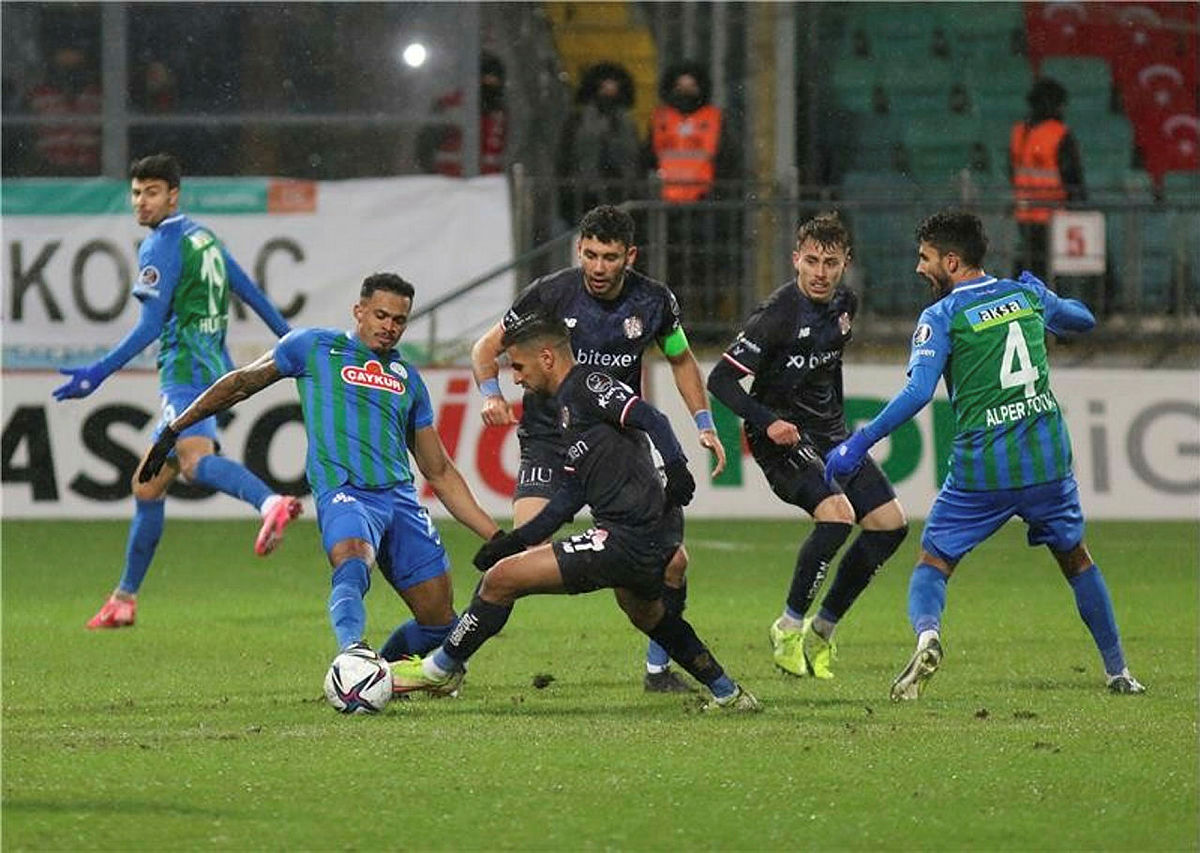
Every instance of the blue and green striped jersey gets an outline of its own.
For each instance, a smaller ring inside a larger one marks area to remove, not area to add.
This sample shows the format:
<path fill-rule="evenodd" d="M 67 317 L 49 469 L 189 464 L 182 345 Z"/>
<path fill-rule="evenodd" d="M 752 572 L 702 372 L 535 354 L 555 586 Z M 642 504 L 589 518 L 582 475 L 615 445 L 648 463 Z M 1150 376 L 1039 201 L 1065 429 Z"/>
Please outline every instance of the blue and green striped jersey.
<path fill-rule="evenodd" d="M 225 346 L 228 323 L 229 293 L 231 288 L 262 318 L 277 336 L 289 331 L 285 320 L 230 255 L 217 237 L 210 231 L 180 213 L 163 220 L 139 246 L 139 274 L 132 293 L 144 304 L 143 324 L 148 316 L 160 319 L 158 366 L 161 385 L 205 388 L 233 367 Z M 146 339 L 116 360 L 121 364 L 148 343 Z"/>
<path fill-rule="evenodd" d="M 956 423 L 947 484 L 961 490 L 978 491 L 1020 488 L 1065 478 L 1071 473 L 1072 453 L 1067 426 L 1051 388 L 1045 341 L 1046 329 L 1071 328 L 1076 310 L 1072 300 L 1061 299 L 1032 276 L 1017 281 L 986 276 L 963 283 L 922 313 L 914 338 L 909 368 L 937 369 L 946 382 Z"/>
<path fill-rule="evenodd" d="M 329 328 L 294 329 L 275 346 L 274 361 L 282 374 L 295 377 L 301 401 L 308 439 L 306 474 L 315 495 L 348 484 L 363 488 L 386 488 L 413 481 L 408 449 L 415 431 L 433 424 L 433 412 L 428 392 L 415 367 L 405 362 L 395 349 L 382 356 L 363 345 L 353 334 Z"/>

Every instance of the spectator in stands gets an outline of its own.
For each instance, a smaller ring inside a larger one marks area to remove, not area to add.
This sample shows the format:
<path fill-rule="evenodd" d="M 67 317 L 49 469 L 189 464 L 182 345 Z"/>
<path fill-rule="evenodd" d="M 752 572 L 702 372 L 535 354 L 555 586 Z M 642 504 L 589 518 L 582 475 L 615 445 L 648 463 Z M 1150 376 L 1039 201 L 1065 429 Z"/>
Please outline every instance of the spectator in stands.
<path fill-rule="evenodd" d="M 579 221 L 583 212 L 602 204 L 617 204 L 637 195 L 637 184 L 641 177 L 641 146 L 636 125 L 631 113 L 635 96 L 632 78 L 627 70 L 619 64 L 604 62 L 590 67 L 583 75 L 578 88 L 575 107 L 564 125 L 560 139 L 556 170 L 559 180 L 559 210 L 565 222 L 573 224 Z"/>
<path fill-rule="evenodd" d="M 948 107 L 951 114 L 960 115 L 965 115 L 970 113 L 972 109 L 972 103 L 969 92 L 964 84 L 960 82 L 956 82 L 951 86 L 948 96 Z"/>
<path fill-rule="evenodd" d="M 1049 225 L 1054 210 L 1064 207 L 1067 202 L 1083 200 L 1086 196 L 1082 166 L 1077 143 L 1063 119 L 1068 96 L 1063 86 L 1051 78 L 1040 78 L 1026 95 L 1030 110 L 1028 118 L 1014 124 L 1010 138 L 1009 174 L 1015 200 L 1015 217 L 1020 234 L 1018 265 L 1045 279 L 1049 271 Z"/>
<path fill-rule="evenodd" d="M 507 124 L 507 111 L 504 99 L 506 72 L 503 62 L 491 53 L 483 52 L 480 63 L 479 120 L 480 147 L 479 170 L 482 175 L 504 173 L 508 131 Z M 464 98 L 460 89 L 440 97 L 434 105 L 434 113 L 440 117 L 439 121 L 422 129 L 417 140 L 418 161 L 424 171 L 455 177 L 463 177 L 462 144 L 462 130 L 457 120 L 451 120 L 450 115 L 456 111 L 461 114 Z"/>
<path fill-rule="evenodd" d="M 85 48 L 81 44 L 70 43 L 60 45 L 53 50 L 45 78 L 27 94 L 29 112 L 48 117 L 100 116 L 102 105 L 101 89 L 98 80 L 98 69 Z M 35 174 L 59 176 L 97 175 L 100 169 L 101 127 L 98 119 L 96 124 L 46 124 L 35 127 L 35 163 L 32 170 Z"/>
<path fill-rule="evenodd" d="M 734 257 L 741 257 L 740 230 L 736 212 L 719 209 L 702 203 L 718 200 L 725 183 L 738 176 L 735 134 L 729 130 L 722 109 L 711 103 L 711 84 L 704 66 L 697 62 L 683 62 L 668 69 L 661 78 L 659 91 L 661 102 L 653 111 L 647 153 L 649 172 L 659 180 L 661 199 L 674 207 L 666 215 L 667 237 L 667 280 L 678 284 L 685 317 L 702 333 L 704 324 L 718 319 L 733 320 L 740 312 L 729 277 Z"/>
<path fill-rule="evenodd" d="M 951 54 L 950 45 L 945 30 L 941 27 L 935 27 L 932 33 L 930 47 L 931 56 L 940 59 L 948 59 Z"/>
<path fill-rule="evenodd" d="M 882 84 L 876 84 L 872 87 L 871 96 L 871 102 L 872 112 L 877 115 L 886 115 L 890 113 L 890 100 L 888 95 Z"/>

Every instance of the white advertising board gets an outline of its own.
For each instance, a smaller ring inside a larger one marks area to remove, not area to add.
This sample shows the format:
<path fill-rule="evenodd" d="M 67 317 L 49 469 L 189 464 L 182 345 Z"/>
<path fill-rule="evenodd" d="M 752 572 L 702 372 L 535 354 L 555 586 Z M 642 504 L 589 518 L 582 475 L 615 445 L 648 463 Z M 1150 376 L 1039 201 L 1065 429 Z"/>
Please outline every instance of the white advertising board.
<path fill-rule="evenodd" d="M 347 323 L 363 277 L 377 271 L 397 272 L 416 286 L 415 310 L 513 257 L 509 193 L 502 175 L 466 180 L 425 176 L 305 184 L 304 203 L 271 210 L 263 181 L 237 181 L 222 196 L 201 196 L 210 207 L 183 211 L 213 230 L 294 326 L 341 326 Z M 102 182 L 76 205 L 66 204 L 64 211 L 47 211 L 55 195 L 31 191 L 15 193 L 3 218 L 3 340 L 7 366 L 45 366 L 89 360 L 112 348 L 138 320 L 140 306 L 130 293 L 137 271 L 137 247 L 148 231 L 137 225 L 123 201 L 122 188 Z M 512 274 L 503 274 L 437 318 L 439 339 L 473 336 L 507 307 L 514 293 Z M 236 363 L 246 363 L 273 344 L 272 334 L 253 313 L 240 306 L 230 316 L 229 344 Z M 115 201 L 90 212 L 73 212 L 102 190 Z M 408 342 L 419 345 L 427 339 L 427 318 L 409 327 Z M 232 214 L 228 210 L 238 191 L 247 195 L 251 202 Z M 12 212 L 27 197 L 29 203 Z"/>
<path fill-rule="evenodd" d="M 1099 519 L 1200 519 L 1200 376 L 1191 371 L 1058 369 L 1052 377 L 1073 438 L 1076 470 L 1086 515 Z M 128 480 L 158 418 L 156 376 L 149 371 L 123 371 L 87 399 L 56 404 L 49 394 L 58 377 L 51 372 L 6 372 L 3 377 L 3 499 L 0 510 L 5 518 L 123 518 L 132 511 Z M 454 459 L 488 511 L 507 518 L 517 459 L 515 430 L 483 427 L 478 416 L 479 398 L 467 369 L 422 370 L 435 404 L 437 427 Z M 286 380 L 235 407 L 221 434 L 224 453 L 247 464 L 280 489 L 297 494 L 308 492 L 303 477 L 305 438 L 293 384 Z M 923 518 L 936 492 L 952 426 L 944 396 L 940 396 L 911 423 L 874 449 L 875 456 L 886 467 L 911 518 Z M 749 454 L 733 454 L 729 472 L 714 483 L 700 475 L 696 499 L 687 512 L 693 517 L 799 517 L 800 511 L 775 499 Z M 847 411 L 852 420 L 868 417 L 899 388 L 904 373 L 900 366 L 847 366 Z M 703 464 L 692 426 L 665 365 L 657 363 L 648 373 L 645 393 L 668 413 L 699 475 Z M 170 501 L 170 517 L 240 517 L 252 512 L 234 499 L 221 495 Z M 424 500 L 436 518 L 447 515 L 427 493 Z M 740 436 L 734 429 L 722 430 L 726 443 L 736 447 Z M 510 399 L 518 395 L 505 376 L 503 386 Z"/>

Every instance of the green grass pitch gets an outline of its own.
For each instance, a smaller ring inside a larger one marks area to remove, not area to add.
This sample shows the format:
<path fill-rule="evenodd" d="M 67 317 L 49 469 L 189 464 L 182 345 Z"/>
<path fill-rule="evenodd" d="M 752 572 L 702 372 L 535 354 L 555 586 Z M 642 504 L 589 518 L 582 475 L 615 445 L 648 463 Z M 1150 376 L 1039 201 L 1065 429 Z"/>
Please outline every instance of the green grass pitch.
<path fill-rule="evenodd" d="M 143 592 L 137 628 L 96 634 L 82 628 L 116 580 L 126 524 L 6 522 L 3 527 L 3 846 L 6 850 L 93 849 L 1001 849 L 1197 849 L 1197 559 L 1200 528 L 1196 523 L 1092 523 L 1087 538 L 1108 579 L 1133 672 L 1150 688 L 1141 698 L 1106 694 L 1099 659 L 1050 555 L 1024 546 L 1023 529 L 1011 524 L 967 559 L 950 585 L 942 669 L 920 702 L 892 705 L 886 690 L 911 651 L 905 595 L 920 525 L 839 628 L 840 653 L 832 682 L 791 679 L 773 670 L 766 629 L 781 607 L 803 522 L 692 522 L 687 536 L 692 557 L 689 617 L 729 671 L 759 695 L 767 710 L 759 716 L 701 716 L 678 697 L 646 696 L 640 686 L 642 642 L 607 594 L 522 600 L 505 630 L 476 656 L 461 699 L 394 702 L 378 717 L 345 718 L 321 699 L 321 679 L 334 650 L 325 610 L 329 578 L 313 523 L 297 524 L 276 554 L 263 561 L 251 555 L 254 522 L 191 522 L 171 521 Z M 477 578 L 469 563 L 475 542 L 453 523 L 442 524 L 462 606 Z M 404 613 L 401 601 L 378 579 L 369 597 L 369 639 L 378 645 Z M 539 673 L 555 677 L 543 690 L 531 686 Z"/>

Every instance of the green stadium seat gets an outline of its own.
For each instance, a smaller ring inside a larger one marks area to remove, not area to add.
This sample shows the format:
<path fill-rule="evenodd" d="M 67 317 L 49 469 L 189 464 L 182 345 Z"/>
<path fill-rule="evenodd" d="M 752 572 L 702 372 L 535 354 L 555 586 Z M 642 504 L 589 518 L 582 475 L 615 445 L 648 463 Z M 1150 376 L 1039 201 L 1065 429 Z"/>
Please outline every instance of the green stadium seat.
<path fill-rule="evenodd" d="M 958 37 L 976 36 L 981 39 L 995 42 L 1006 41 L 1009 33 L 1012 29 L 1025 27 L 1024 14 L 1021 3 L 1013 2 L 940 3 L 942 24 L 951 33 Z"/>
<path fill-rule="evenodd" d="M 1047 57 L 1040 63 L 1039 76 L 1053 78 L 1065 87 L 1071 96 L 1087 93 L 1110 93 L 1112 86 L 1112 77 L 1111 66 L 1107 60 L 1099 57 L 1079 56 L 1064 56 L 1062 57 Z"/>
<path fill-rule="evenodd" d="M 1023 57 L 1014 56 L 1007 60 L 969 66 L 967 76 L 972 91 L 979 93 L 983 96 L 999 93 L 1005 93 L 1024 97 L 1032 85 L 1034 77 L 1028 63 Z"/>
<path fill-rule="evenodd" d="M 1200 202 L 1200 171 L 1174 171 L 1163 174 L 1163 194 L 1166 199 L 1172 201 L 1179 201 Z"/>

